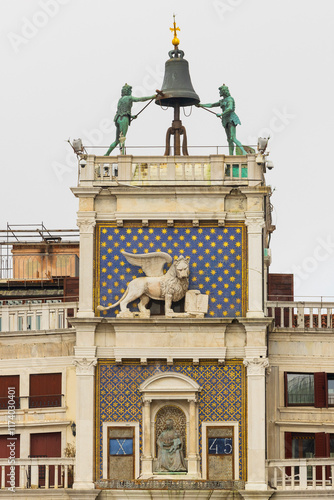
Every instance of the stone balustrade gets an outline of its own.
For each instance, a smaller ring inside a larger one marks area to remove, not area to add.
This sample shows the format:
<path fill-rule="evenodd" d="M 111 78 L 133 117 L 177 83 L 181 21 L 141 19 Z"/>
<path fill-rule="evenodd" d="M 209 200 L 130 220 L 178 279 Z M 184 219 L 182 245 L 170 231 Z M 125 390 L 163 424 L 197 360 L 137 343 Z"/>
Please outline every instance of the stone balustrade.
<path fill-rule="evenodd" d="M 311 328 L 334 329 L 333 320 L 334 302 L 317 302 L 271 301 L 266 302 L 267 316 L 275 317 L 275 327 L 296 328 Z"/>
<path fill-rule="evenodd" d="M 38 331 L 70 328 L 68 322 L 68 318 L 76 317 L 78 308 L 78 302 L 58 302 L 56 300 L 44 303 L 16 304 L 11 305 L 7 303 L 0 308 L 0 332 L 27 331 L 31 330 Z"/>
<path fill-rule="evenodd" d="M 56 489 L 61 488 L 72 488 L 74 480 L 75 464 L 75 458 L 67 458 L 29 458 L 25 459 L 17 458 L 14 459 L 15 473 L 15 489 L 33 489 L 40 488 L 47 489 L 52 488 Z M 0 458 L 1 480 L 1 489 L 8 489 L 9 485 L 9 472 L 8 459 Z"/>
<path fill-rule="evenodd" d="M 334 458 L 306 458 L 304 459 L 267 460 L 267 465 L 268 483 L 270 487 L 279 490 L 317 490 L 334 489 Z"/>
<path fill-rule="evenodd" d="M 263 167 L 255 162 L 255 155 L 239 156 L 214 155 L 206 156 L 182 156 L 178 157 L 170 156 L 136 156 L 128 155 L 111 157 L 88 155 L 85 167 L 79 166 L 80 182 L 81 186 L 90 184 L 96 186 L 104 185 L 117 186 L 123 183 L 132 186 L 155 185 L 186 185 L 190 183 L 197 185 L 246 185 L 252 186 L 264 184 Z"/>

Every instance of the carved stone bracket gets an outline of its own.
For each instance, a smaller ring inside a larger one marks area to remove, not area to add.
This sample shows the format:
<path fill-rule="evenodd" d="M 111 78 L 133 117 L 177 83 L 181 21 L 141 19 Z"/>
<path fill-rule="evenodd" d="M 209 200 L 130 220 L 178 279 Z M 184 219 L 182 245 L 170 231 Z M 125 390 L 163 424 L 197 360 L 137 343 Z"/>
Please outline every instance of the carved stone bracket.
<path fill-rule="evenodd" d="M 252 359 L 246 359 L 242 362 L 247 368 L 247 376 L 258 375 L 262 375 L 262 377 L 265 373 L 265 370 L 269 368 L 269 362 L 268 358 L 254 358 Z"/>
<path fill-rule="evenodd" d="M 96 223 L 95 219 L 91 219 L 86 218 L 88 219 L 78 219 L 77 224 L 80 230 L 80 234 L 93 234 Z"/>
<path fill-rule="evenodd" d="M 95 358 L 88 358 L 90 359 L 84 358 L 80 358 L 82 359 L 74 359 L 73 363 L 76 367 L 77 375 L 94 375 L 95 371 L 95 367 L 97 363 L 97 359 Z"/>

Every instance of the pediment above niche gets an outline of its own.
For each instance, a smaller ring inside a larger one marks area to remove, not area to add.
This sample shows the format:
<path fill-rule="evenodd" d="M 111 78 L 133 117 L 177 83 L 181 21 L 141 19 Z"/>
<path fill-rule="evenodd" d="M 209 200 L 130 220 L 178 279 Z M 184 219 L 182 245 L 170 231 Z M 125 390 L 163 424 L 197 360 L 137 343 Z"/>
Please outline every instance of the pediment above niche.
<path fill-rule="evenodd" d="M 158 399 L 178 399 L 197 400 L 197 393 L 200 392 L 201 388 L 195 381 L 184 375 L 173 373 L 169 373 L 167 374 L 158 374 L 151 377 L 142 384 L 141 385 L 139 390 L 143 393 L 143 401 L 150 401 Z"/>

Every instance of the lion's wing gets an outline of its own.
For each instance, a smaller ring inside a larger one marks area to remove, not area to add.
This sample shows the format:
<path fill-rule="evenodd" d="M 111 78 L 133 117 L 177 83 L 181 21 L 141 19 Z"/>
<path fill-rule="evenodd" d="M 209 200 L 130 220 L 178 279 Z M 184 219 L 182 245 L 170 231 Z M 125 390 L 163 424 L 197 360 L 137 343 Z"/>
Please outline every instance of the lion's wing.
<path fill-rule="evenodd" d="M 163 275 L 163 268 L 166 263 L 171 263 L 173 259 L 168 253 L 162 252 L 153 252 L 145 254 L 134 254 L 123 251 L 121 252 L 130 264 L 141 267 L 144 272 L 148 277 L 161 276 Z"/>

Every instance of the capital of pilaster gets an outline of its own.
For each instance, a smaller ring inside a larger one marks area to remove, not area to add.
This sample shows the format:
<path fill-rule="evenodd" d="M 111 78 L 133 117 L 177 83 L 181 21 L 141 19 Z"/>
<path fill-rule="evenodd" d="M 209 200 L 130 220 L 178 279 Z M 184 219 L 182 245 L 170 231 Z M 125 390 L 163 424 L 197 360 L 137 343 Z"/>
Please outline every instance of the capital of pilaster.
<path fill-rule="evenodd" d="M 257 375 L 264 376 L 265 374 L 265 370 L 270 367 L 269 366 L 269 362 L 268 358 L 246 358 L 243 362 L 247 369 L 247 376 L 252 376 Z"/>
<path fill-rule="evenodd" d="M 264 213 L 262 212 L 258 212 L 246 211 L 245 214 L 246 218 L 245 220 L 245 224 L 248 228 L 248 233 L 261 233 L 264 226 L 265 226 Z"/>
<path fill-rule="evenodd" d="M 78 375 L 94 375 L 95 371 L 95 367 L 97 363 L 97 359 L 95 358 L 81 358 L 79 359 L 75 359 L 74 358 L 73 363 L 76 367 L 77 376 Z"/>
<path fill-rule="evenodd" d="M 83 217 L 79 217 L 77 221 L 77 224 L 80 230 L 80 234 L 94 234 L 94 230 L 96 223 L 95 216 L 95 212 L 85 212 L 85 216 Z"/>

